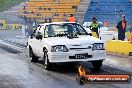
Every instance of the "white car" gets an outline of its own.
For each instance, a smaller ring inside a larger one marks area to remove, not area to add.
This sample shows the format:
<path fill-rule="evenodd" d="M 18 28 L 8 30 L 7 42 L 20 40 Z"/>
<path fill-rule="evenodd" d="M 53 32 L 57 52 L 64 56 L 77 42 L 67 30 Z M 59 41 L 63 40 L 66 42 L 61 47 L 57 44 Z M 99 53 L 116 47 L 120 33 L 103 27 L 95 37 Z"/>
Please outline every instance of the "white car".
<path fill-rule="evenodd" d="M 102 40 L 106 40 L 107 41 L 115 38 L 116 39 L 117 39 L 118 33 L 115 31 L 111 31 L 107 28 L 109 27 L 105 27 L 102 22 L 99 22 L 100 26 L 99 33 L 101 41 Z M 88 33 L 92 33 L 92 32 L 89 27 L 91 23 L 92 22 L 84 22 L 83 26 Z"/>
<path fill-rule="evenodd" d="M 102 65 L 103 60 L 105 60 L 106 56 L 105 50 L 104 47 L 104 43 L 100 40 L 96 38 L 89 35 L 88 34 L 82 26 L 77 23 L 63 22 L 54 22 L 52 23 L 45 23 L 39 26 L 33 35 L 29 37 L 28 44 L 29 54 L 32 59 L 31 61 L 35 62 L 38 61 L 38 58 L 42 58 L 44 62 L 44 65 L 45 69 L 49 70 L 53 64 L 54 63 L 73 62 L 85 61 L 92 62 L 94 68 L 96 69 L 100 69 Z"/>
<path fill-rule="evenodd" d="M 92 22 L 84 22 L 83 26 L 89 34 L 90 32 L 91 34 L 91 31 L 89 27 L 91 23 Z M 108 30 L 108 28 L 104 26 L 102 22 L 99 22 L 100 26 L 99 32 L 109 31 Z"/>

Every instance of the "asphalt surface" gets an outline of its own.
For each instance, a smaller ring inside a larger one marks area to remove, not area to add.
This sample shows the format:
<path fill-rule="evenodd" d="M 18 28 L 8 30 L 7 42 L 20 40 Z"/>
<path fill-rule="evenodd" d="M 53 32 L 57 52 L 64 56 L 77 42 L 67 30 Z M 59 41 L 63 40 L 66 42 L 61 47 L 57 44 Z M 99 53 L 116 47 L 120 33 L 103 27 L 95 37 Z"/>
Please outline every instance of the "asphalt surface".
<path fill-rule="evenodd" d="M 27 48 L 26 50 L 26 46 L 27 38 L 22 35 L 21 30 L 0 30 L 0 88 L 132 88 L 132 82 L 131 82 L 128 84 L 86 84 L 82 86 L 77 83 L 76 80 L 77 73 L 77 68 L 79 65 L 83 65 L 86 69 L 87 70 L 87 74 L 128 74 L 132 75 L 132 58 L 130 57 L 123 57 L 112 55 L 107 55 L 107 59 L 104 61 L 102 69 L 99 71 L 95 71 L 92 66 L 91 63 L 85 62 L 70 64 L 58 64 L 53 67 L 52 71 L 47 71 L 45 70 L 43 65 L 43 61 L 39 60 L 39 62 L 35 63 L 30 62 L 31 59 L 29 58 Z"/>

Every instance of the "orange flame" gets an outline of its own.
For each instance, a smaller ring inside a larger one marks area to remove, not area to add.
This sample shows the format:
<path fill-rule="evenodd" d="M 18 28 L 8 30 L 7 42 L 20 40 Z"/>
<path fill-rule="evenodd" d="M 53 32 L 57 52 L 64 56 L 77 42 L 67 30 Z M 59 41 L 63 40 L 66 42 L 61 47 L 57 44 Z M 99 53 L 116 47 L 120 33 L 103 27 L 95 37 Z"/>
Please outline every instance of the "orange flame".
<path fill-rule="evenodd" d="M 86 73 L 84 69 L 83 70 L 82 66 L 79 66 L 78 71 L 80 76 L 84 76 Z"/>

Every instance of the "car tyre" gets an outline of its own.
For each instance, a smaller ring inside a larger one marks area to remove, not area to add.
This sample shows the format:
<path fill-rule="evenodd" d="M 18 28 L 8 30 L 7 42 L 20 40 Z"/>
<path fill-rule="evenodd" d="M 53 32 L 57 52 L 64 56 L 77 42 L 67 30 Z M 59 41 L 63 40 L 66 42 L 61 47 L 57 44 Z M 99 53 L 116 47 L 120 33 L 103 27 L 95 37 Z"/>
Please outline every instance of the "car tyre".
<path fill-rule="evenodd" d="M 43 61 L 44 59 L 44 68 L 47 70 L 51 70 L 51 63 L 49 61 L 47 53 L 48 52 L 44 52 Z"/>
<path fill-rule="evenodd" d="M 29 51 L 29 55 L 31 59 L 31 62 L 38 62 L 38 57 L 36 56 L 35 55 L 33 52 L 32 48 L 30 46 Z"/>
<path fill-rule="evenodd" d="M 103 60 L 98 60 L 100 61 L 93 61 L 91 62 L 95 70 L 100 70 L 102 66 Z"/>

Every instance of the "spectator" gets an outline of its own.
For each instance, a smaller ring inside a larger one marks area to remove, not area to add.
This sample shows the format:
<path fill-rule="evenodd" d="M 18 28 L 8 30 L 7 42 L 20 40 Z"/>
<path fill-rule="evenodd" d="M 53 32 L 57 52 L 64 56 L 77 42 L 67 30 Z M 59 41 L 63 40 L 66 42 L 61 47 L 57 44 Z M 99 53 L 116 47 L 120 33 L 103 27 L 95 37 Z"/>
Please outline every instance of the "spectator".
<path fill-rule="evenodd" d="M 41 13 L 37 13 L 37 16 L 42 16 L 42 14 Z"/>
<path fill-rule="evenodd" d="M 54 16 L 57 16 L 57 13 L 54 13 Z"/>
<path fill-rule="evenodd" d="M 96 32 L 98 39 L 99 37 L 98 27 L 99 29 L 100 27 L 100 26 L 96 18 L 94 16 L 92 19 L 92 23 L 90 25 L 90 29 L 92 32 Z"/>
<path fill-rule="evenodd" d="M 23 16 L 25 23 L 26 26 L 28 22 L 28 19 L 24 14 L 24 18 Z"/>
<path fill-rule="evenodd" d="M 24 14 L 28 14 L 28 12 L 26 11 L 24 11 Z"/>
<path fill-rule="evenodd" d="M 28 37 L 28 29 L 27 31 L 28 25 L 23 25 L 22 28 L 22 34 L 27 37 Z"/>
<path fill-rule="evenodd" d="M 54 17 L 54 13 L 52 11 L 52 17 Z"/>
<path fill-rule="evenodd" d="M 29 27 L 29 30 L 28 33 L 30 37 L 32 35 L 34 30 L 33 31 L 33 26 L 31 25 L 27 26 Z"/>
<path fill-rule="evenodd" d="M 39 10 L 42 10 L 42 7 L 40 5 Z"/>
<path fill-rule="evenodd" d="M 33 21 L 33 27 L 37 27 L 38 24 L 35 18 Z"/>
<path fill-rule="evenodd" d="M 77 6 L 74 6 L 75 10 L 77 10 Z"/>
<path fill-rule="evenodd" d="M 30 25 L 30 27 L 33 23 L 32 19 L 30 17 L 28 20 L 28 25 Z"/>
<path fill-rule="evenodd" d="M 76 22 L 76 19 L 72 13 L 69 18 L 67 20 L 70 22 Z"/>
<path fill-rule="evenodd" d="M 43 9 L 46 10 L 46 8 Z"/>
<path fill-rule="evenodd" d="M 24 5 L 23 10 L 26 10 L 26 6 L 25 7 Z"/>
<path fill-rule="evenodd" d="M 33 10 L 31 13 L 32 14 L 34 14 Z"/>
<path fill-rule="evenodd" d="M 65 18 L 67 16 L 65 12 L 63 15 Z"/>
<path fill-rule="evenodd" d="M 59 14 L 57 13 L 52 14 L 55 16 L 59 16 Z"/>
<path fill-rule="evenodd" d="M 52 8 L 48 8 L 49 12 L 51 9 Z"/>
<path fill-rule="evenodd" d="M 67 18 L 64 18 L 63 21 L 66 22 L 67 22 Z"/>
<path fill-rule="evenodd" d="M 51 23 L 52 22 L 52 18 L 50 17 L 46 17 L 46 15 L 44 19 L 45 23 Z"/>
<path fill-rule="evenodd" d="M 77 10 L 77 6 L 73 5 L 72 8 L 73 9 Z"/>
<path fill-rule="evenodd" d="M 118 40 L 120 40 L 124 41 L 125 37 L 126 24 L 127 20 L 126 22 L 125 16 L 121 18 L 123 19 L 119 22 L 118 23 L 116 27 L 118 30 Z"/>

